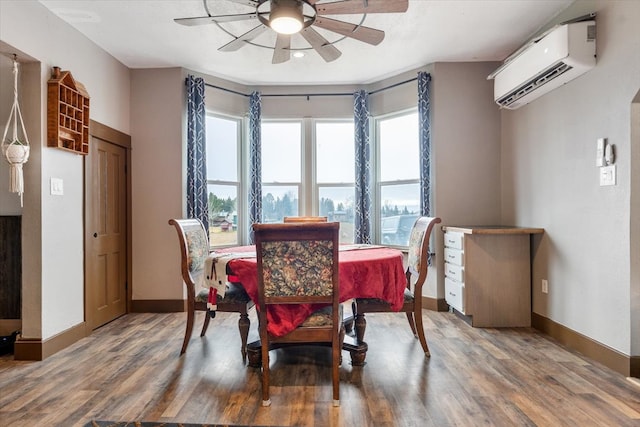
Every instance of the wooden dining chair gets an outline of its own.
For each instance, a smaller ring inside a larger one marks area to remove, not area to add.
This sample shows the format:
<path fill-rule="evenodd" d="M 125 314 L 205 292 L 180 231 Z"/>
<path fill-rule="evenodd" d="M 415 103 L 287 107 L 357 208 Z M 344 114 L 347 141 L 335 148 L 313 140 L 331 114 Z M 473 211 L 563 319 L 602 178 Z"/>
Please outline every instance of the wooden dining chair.
<path fill-rule="evenodd" d="M 344 337 L 341 308 L 339 301 L 339 261 L 338 256 L 339 234 L 339 222 L 324 223 L 312 222 L 311 223 L 267 224 L 254 224 L 253 228 L 256 244 L 258 275 L 258 314 L 262 363 L 262 390 L 263 406 L 270 406 L 269 382 L 270 378 L 269 351 L 271 346 L 281 344 L 331 344 L 333 399 L 333 406 L 339 406 L 339 368 L 342 344 Z M 282 336 L 275 336 L 269 332 L 269 325 L 272 321 L 267 314 L 269 306 L 276 304 L 311 304 L 326 304 L 324 308 L 314 312 L 300 325 L 292 331 Z"/>
<path fill-rule="evenodd" d="M 201 221 L 197 219 L 170 219 L 169 224 L 174 226 L 177 232 L 180 246 L 182 277 L 187 290 L 187 323 L 182 348 L 180 354 L 185 354 L 192 333 L 195 315 L 195 311 L 206 311 L 204 322 L 200 336 L 204 336 L 207 330 L 211 316 L 207 307 L 209 291 L 201 288 L 200 282 L 204 269 L 204 262 L 209 253 L 209 243 L 208 236 Z M 246 362 L 246 349 L 250 324 L 248 312 L 254 304 L 244 289 L 240 285 L 229 284 L 223 297 L 217 296 L 217 312 L 236 312 L 241 315 L 238 323 L 241 340 L 241 351 L 243 362 Z M 197 295 L 195 289 L 199 289 Z"/>
<path fill-rule="evenodd" d="M 328 218 L 325 216 L 285 216 L 283 220 L 284 223 L 298 223 L 321 222 L 327 222 Z M 343 312 L 344 316 L 343 321 L 345 328 L 346 333 L 350 334 L 353 329 L 354 319 L 352 315 L 347 312 Z"/>
<path fill-rule="evenodd" d="M 327 222 L 327 217 L 325 216 L 286 216 L 282 219 L 284 223 L 295 223 L 320 222 Z"/>
<path fill-rule="evenodd" d="M 419 340 L 426 356 L 430 355 L 424 331 L 422 316 L 422 289 L 427 277 L 428 269 L 429 246 L 430 236 L 435 224 L 440 223 L 442 219 L 435 217 L 419 217 L 415 222 L 411 230 L 409 241 L 409 247 L 406 273 L 407 285 L 404 294 L 404 302 L 402 307 L 399 311 L 405 313 L 414 336 Z M 386 312 L 394 312 L 387 301 L 373 298 L 356 298 L 352 305 L 355 322 L 356 337 L 359 342 L 363 342 L 366 326 L 365 313 Z"/>

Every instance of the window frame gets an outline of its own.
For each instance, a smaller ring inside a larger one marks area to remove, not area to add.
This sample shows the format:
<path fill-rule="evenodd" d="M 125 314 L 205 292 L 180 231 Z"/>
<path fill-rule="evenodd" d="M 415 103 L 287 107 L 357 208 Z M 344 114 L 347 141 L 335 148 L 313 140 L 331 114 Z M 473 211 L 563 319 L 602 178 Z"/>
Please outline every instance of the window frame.
<path fill-rule="evenodd" d="M 261 129 L 264 124 L 277 123 L 300 123 L 300 182 L 291 182 L 287 181 L 277 182 L 266 182 L 261 178 L 261 187 L 263 191 L 265 185 L 272 187 L 296 187 L 298 194 L 298 214 L 302 216 L 302 212 L 307 212 L 303 209 L 306 204 L 305 186 L 304 185 L 307 174 L 305 161 L 307 152 L 306 145 L 307 138 L 306 133 L 307 128 L 305 119 L 289 118 L 262 118 L 261 123 Z M 264 222 L 264 207 L 262 207 L 261 217 Z M 264 170 L 264 160 L 261 152 L 262 165 L 261 169 Z M 264 141 L 261 141 L 261 148 L 264 148 Z M 262 197 L 264 198 L 265 194 L 262 190 Z"/>
<path fill-rule="evenodd" d="M 382 164 L 381 157 L 381 139 L 380 125 L 383 121 L 410 115 L 415 114 L 419 116 L 418 106 L 373 117 L 373 133 L 372 140 L 374 147 L 374 155 L 372 160 L 375 166 L 373 180 L 375 186 L 372 206 L 373 210 L 371 217 L 372 217 L 374 234 L 373 238 L 376 244 L 383 244 L 382 225 L 382 217 L 381 213 L 382 207 L 382 191 L 383 187 L 390 187 L 400 185 L 417 184 L 419 189 L 421 184 L 419 166 L 417 179 L 404 179 L 389 181 L 382 181 L 381 178 L 382 173 L 381 168 Z M 409 246 L 391 245 L 388 246 L 406 250 Z M 419 135 L 419 122 L 415 132 Z M 417 198 L 420 203 L 420 195 L 418 190 Z M 418 216 L 421 213 L 418 208 Z"/>
<path fill-rule="evenodd" d="M 206 110 L 206 118 L 211 117 L 231 121 L 236 123 L 236 143 L 237 181 L 219 180 L 210 180 L 207 175 L 207 186 L 212 185 L 234 186 L 236 189 L 237 200 L 236 201 L 237 225 L 236 244 L 216 245 L 212 244 L 209 232 L 208 234 L 210 249 L 230 247 L 244 245 L 246 241 L 246 212 L 247 210 L 245 201 L 247 192 L 246 191 L 245 166 L 246 162 L 244 157 L 246 136 L 246 122 L 245 118 L 231 115 L 212 110 Z M 209 147 L 207 143 L 207 157 L 209 154 Z"/>
<path fill-rule="evenodd" d="M 351 183 L 341 182 L 327 183 L 329 182 L 320 183 L 318 179 L 318 165 L 317 161 L 318 157 L 318 151 L 317 128 L 317 124 L 347 123 L 351 124 L 355 128 L 355 122 L 353 118 L 319 118 L 310 120 L 312 133 L 311 144 L 312 145 L 313 159 L 310 165 L 313 171 L 312 184 L 312 205 L 313 207 L 311 215 L 320 215 L 319 211 L 320 207 L 320 198 L 319 196 L 322 188 L 352 188 L 354 198 L 355 200 L 355 192 L 356 178 L 354 173 L 354 179 Z M 353 141 L 354 159 L 355 161 L 355 138 Z M 355 172 L 355 163 L 352 168 Z"/>

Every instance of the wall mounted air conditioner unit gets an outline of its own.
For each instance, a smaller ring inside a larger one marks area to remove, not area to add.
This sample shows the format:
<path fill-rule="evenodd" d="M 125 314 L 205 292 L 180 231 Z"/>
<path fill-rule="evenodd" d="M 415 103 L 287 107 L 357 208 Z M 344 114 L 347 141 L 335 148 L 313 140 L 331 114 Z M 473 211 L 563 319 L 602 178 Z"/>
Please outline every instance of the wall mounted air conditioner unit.
<path fill-rule="evenodd" d="M 494 79 L 494 98 L 497 104 L 503 108 L 516 109 L 581 75 L 595 66 L 596 42 L 595 19 L 586 21 L 567 23 L 557 26 L 525 45 L 505 60 L 504 64 L 487 78 Z"/>

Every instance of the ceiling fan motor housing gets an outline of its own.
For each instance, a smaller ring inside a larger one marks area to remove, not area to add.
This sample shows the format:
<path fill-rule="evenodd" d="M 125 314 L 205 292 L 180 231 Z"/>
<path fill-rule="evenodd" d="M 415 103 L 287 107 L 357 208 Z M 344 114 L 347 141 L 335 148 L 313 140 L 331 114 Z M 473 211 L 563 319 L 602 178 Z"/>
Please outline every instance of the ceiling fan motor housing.
<path fill-rule="evenodd" d="M 296 33 L 302 28 L 304 23 L 303 8 L 303 3 L 298 0 L 271 0 L 269 19 L 270 27 L 271 27 L 278 32 L 283 33 Z M 280 20 L 286 20 L 293 25 L 289 31 L 285 30 L 280 30 L 277 22 Z"/>

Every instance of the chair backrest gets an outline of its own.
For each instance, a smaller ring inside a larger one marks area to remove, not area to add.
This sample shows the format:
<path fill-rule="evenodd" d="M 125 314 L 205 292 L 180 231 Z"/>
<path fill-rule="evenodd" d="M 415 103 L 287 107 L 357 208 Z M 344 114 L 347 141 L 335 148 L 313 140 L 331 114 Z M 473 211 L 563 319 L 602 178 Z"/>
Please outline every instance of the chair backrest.
<path fill-rule="evenodd" d="M 430 255 L 429 250 L 429 243 L 432 230 L 436 223 L 440 223 L 441 219 L 437 217 L 419 217 L 415 222 L 412 228 L 409 240 L 408 261 L 408 272 L 412 274 L 417 274 L 416 284 L 422 286 L 426 278 L 428 267 L 428 260 Z"/>
<path fill-rule="evenodd" d="M 202 273 L 205 260 L 209 253 L 209 244 L 207 234 L 201 221 L 197 219 L 170 219 L 169 224 L 174 226 L 177 232 L 180 244 L 180 250 L 182 261 L 182 269 L 183 281 L 188 282 L 195 283 L 195 277 Z"/>
<path fill-rule="evenodd" d="M 339 234 L 339 223 L 310 222 L 306 223 L 254 224 L 253 229 L 255 237 L 258 273 L 259 307 L 263 313 L 267 304 L 333 303 L 337 306 L 339 301 L 338 258 Z"/>
<path fill-rule="evenodd" d="M 284 223 L 289 223 L 310 222 L 327 222 L 327 217 L 325 216 L 285 216 L 283 220 Z"/>

